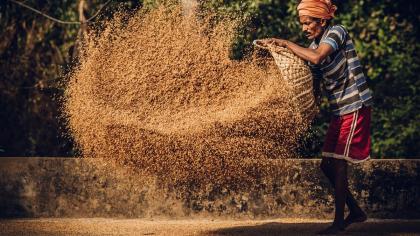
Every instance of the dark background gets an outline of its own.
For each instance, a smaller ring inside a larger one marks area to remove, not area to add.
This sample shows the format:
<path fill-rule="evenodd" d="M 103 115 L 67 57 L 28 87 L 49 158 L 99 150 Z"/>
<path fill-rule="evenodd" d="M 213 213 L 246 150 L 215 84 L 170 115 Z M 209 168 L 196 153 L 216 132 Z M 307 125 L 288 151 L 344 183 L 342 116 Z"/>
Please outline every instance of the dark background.
<path fill-rule="evenodd" d="M 85 27 L 75 24 L 64 24 L 55 22 L 7 0 L 1 0 L 0 8 L 0 156 L 74 156 L 78 153 L 71 138 L 66 135 L 65 120 L 60 112 L 60 101 L 64 91 L 66 80 L 64 75 L 71 69 L 77 59 L 78 33 L 91 27 L 100 28 L 100 24 L 118 11 L 130 12 L 142 7 L 151 7 L 155 1 L 113 1 L 106 5 L 100 15 Z M 419 96 L 420 81 L 419 56 L 420 47 L 418 27 L 420 23 L 419 4 L 414 1 L 404 0 L 397 1 L 385 0 L 349 0 L 336 3 L 338 7 L 337 16 L 332 22 L 344 25 L 350 32 L 374 94 L 375 102 L 372 119 L 372 157 L 377 158 L 420 158 L 420 148 L 419 135 L 420 131 Z M 201 2 L 202 8 L 215 10 L 220 14 L 237 14 L 249 16 L 251 20 L 244 28 L 239 30 L 237 42 L 233 45 L 232 58 L 240 59 L 250 46 L 253 39 L 273 36 L 291 40 L 304 45 L 309 45 L 301 34 L 296 9 L 298 1 L 288 0 L 234 0 L 228 1 L 212 0 Z M 26 4 L 62 21 L 80 21 L 83 17 L 80 12 L 87 18 L 95 14 L 106 1 L 95 0 L 91 1 L 75 0 L 54 1 L 50 0 L 20 0 Z M 302 139 L 301 155 L 308 157 L 318 157 L 329 119 L 327 102 L 323 101 L 320 114 L 308 136 Z"/>

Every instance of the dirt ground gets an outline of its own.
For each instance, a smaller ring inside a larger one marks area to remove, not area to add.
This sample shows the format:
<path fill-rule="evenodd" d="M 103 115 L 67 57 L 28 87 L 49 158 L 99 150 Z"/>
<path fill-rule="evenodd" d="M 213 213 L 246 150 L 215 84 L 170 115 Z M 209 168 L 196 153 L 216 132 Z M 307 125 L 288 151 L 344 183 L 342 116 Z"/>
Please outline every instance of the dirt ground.
<path fill-rule="evenodd" d="M 318 231 L 328 226 L 329 222 L 324 220 L 302 219 L 282 219 L 260 220 L 235 220 L 187 219 L 174 220 L 150 219 L 115 219 L 93 218 L 42 218 L 40 219 L 6 219 L 0 220 L 0 235 L 238 235 L 242 236 L 247 235 L 313 235 Z M 367 222 L 350 226 L 346 231 L 340 234 L 348 235 L 420 235 L 420 220 L 384 220 L 370 219 Z"/>

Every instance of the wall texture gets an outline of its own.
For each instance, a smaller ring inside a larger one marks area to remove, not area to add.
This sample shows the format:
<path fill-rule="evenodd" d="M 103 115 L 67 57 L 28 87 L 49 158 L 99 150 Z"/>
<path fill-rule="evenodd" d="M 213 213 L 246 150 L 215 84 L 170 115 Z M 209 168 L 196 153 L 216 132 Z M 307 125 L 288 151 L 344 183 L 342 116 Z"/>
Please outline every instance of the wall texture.
<path fill-rule="evenodd" d="M 208 185 L 203 192 L 180 196 L 175 190 L 163 191 L 157 184 L 123 172 L 113 167 L 103 164 L 100 160 L 73 158 L 0 158 L 0 217 L 114 217 L 217 217 L 244 218 L 291 217 L 315 217 L 319 218 L 330 217 L 334 213 L 332 191 L 327 180 L 319 170 L 320 159 L 292 159 L 284 161 L 271 161 L 270 165 L 278 166 L 279 174 L 273 175 L 271 180 L 263 183 L 256 188 L 233 192 L 228 189 L 215 189 Z M 349 172 L 351 188 L 370 217 L 381 218 L 420 218 L 420 160 L 372 160 L 362 164 L 351 165 Z"/>

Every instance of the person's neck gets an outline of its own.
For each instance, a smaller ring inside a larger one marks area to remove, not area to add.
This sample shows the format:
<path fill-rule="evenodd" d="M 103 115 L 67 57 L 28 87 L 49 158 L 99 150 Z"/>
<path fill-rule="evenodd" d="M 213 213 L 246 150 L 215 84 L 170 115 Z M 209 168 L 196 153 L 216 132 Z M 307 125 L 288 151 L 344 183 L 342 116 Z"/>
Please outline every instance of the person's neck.
<path fill-rule="evenodd" d="M 323 36 L 327 28 L 328 27 L 325 27 L 318 36 L 318 38 L 317 36 L 314 40 L 316 44 L 319 44 L 321 39 L 322 39 Z"/>

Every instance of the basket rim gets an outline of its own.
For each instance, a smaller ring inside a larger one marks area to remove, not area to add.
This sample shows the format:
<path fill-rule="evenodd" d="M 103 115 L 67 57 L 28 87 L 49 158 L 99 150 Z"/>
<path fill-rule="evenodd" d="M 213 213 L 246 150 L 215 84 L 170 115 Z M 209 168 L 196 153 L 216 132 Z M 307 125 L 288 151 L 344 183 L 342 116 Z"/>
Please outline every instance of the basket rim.
<path fill-rule="evenodd" d="M 277 46 L 276 47 L 272 46 L 264 46 L 257 43 L 262 40 L 253 40 L 252 44 L 258 48 L 262 49 L 267 50 L 273 55 L 274 53 L 288 58 L 292 61 L 296 62 L 297 63 L 304 63 L 304 61 L 293 53 L 291 50 L 285 47 Z"/>

